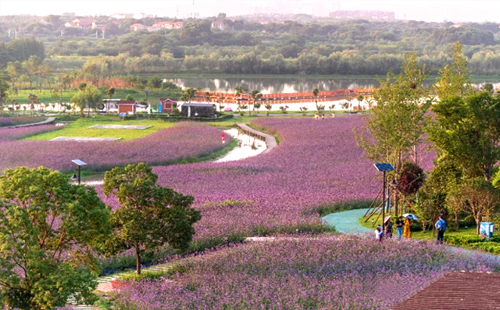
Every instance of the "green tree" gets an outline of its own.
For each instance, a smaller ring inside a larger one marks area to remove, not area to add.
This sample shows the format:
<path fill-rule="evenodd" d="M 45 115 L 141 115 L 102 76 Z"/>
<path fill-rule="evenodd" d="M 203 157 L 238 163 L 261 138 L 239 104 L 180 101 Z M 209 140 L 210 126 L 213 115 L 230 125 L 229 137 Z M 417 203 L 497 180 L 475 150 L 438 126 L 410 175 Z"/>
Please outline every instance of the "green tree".
<path fill-rule="evenodd" d="M 10 79 L 12 92 L 13 91 L 17 96 L 18 92 L 17 83 L 20 79 L 23 73 L 23 68 L 22 64 L 18 61 L 14 62 L 8 62 L 6 70 L 8 75 Z"/>
<path fill-rule="evenodd" d="M 138 275 L 141 271 L 141 258 L 144 253 L 153 251 L 166 244 L 174 248 L 183 251 L 187 249 L 195 232 L 192 225 L 201 219 L 200 212 L 190 207 L 194 199 L 192 196 L 186 196 L 171 189 L 156 185 L 157 177 L 146 163 L 128 165 L 127 167 L 117 167 L 105 173 L 103 189 L 106 196 L 115 195 L 122 206 L 111 214 L 111 218 L 114 228 L 114 238 L 108 240 L 106 244 L 110 254 L 129 249 L 134 249 L 136 256 L 136 269 Z"/>
<path fill-rule="evenodd" d="M 424 116 L 430 105 L 429 88 L 422 85 L 427 78 L 425 69 L 417 64 L 416 53 L 406 54 L 401 73 L 398 77 L 391 73 L 388 74 L 386 80 L 380 80 L 380 87 L 373 97 L 377 104 L 366 122 L 366 127 L 360 130 L 355 129 L 357 144 L 364 148 L 368 158 L 375 162 L 391 162 L 395 168 L 395 175 L 400 175 L 403 163 L 413 155 L 413 161 L 418 164 L 416 148 L 422 140 L 426 123 Z"/>
<path fill-rule="evenodd" d="M 196 93 L 196 89 L 194 88 L 190 88 L 183 90 L 181 95 L 180 97 L 180 101 L 189 102 L 191 102 L 192 98 L 194 97 Z"/>
<path fill-rule="evenodd" d="M 462 55 L 462 46 L 460 42 L 456 42 L 453 47 L 453 52 L 451 53 L 452 63 L 447 65 L 439 71 L 439 76 L 440 76 L 436 82 L 436 93 L 439 99 L 440 100 L 444 100 L 451 96 L 459 96 L 471 94 L 473 90 L 471 84 L 472 78 L 469 73 L 469 68 L 466 57 Z"/>
<path fill-rule="evenodd" d="M 87 75 L 90 76 L 94 85 L 99 86 L 99 83 L 102 77 L 107 75 L 109 69 L 109 65 L 107 61 L 104 57 L 90 57 L 82 67 L 81 71 L 83 75 Z"/>
<path fill-rule="evenodd" d="M 246 105 L 242 104 L 241 102 L 241 98 L 238 98 L 243 94 L 247 92 L 247 90 L 242 86 L 240 85 L 235 87 L 235 97 L 237 101 L 238 107 L 239 108 L 237 108 L 241 115 L 242 115 L 245 113 L 241 111 L 246 108 Z"/>
<path fill-rule="evenodd" d="M 265 107 L 267 109 L 266 116 L 269 116 L 269 114 L 272 108 L 272 105 L 270 104 L 266 104 Z"/>
<path fill-rule="evenodd" d="M 440 156 L 446 156 L 457 167 L 461 170 L 464 178 L 469 179 L 476 177 L 481 177 L 490 182 L 494 166 L 500 158 L 500 99 L 493 97 L 488 91 L 464 97 L 451 96 L 432 107 L 436 119 L 429 128 L 429 139 L 437 150 Z"/>
<path fill-rule="evenodd" d="M 109 210 L 99 198 L 94 188 L 70 184 L 68 177 L 56 171 L 41 167 L 34 169 L 19 167 L 14 170 L 7 169 L 0 178 L 0 306 L 6 305 L 10 308 L 47 310 L 64 306 L 69 296 L 75 297 L 77 302 L 85 302 L 91 304 L 96 299 L 92 292 L 96 287 L 99 270 L 93 249 L 99 249 L 98 245 L 106 239 L 111 231 L 109 224 Z"/>
<path fill-rule="evenodd" d="M 2 79 L 0 79 L 0 112 L 3 116 L 3 103 L 7 101 L 9 96 L 9 85 Z"/>
<path fill-rule="evenodd" d="M 84 116 L 84 110 L 87 104 L 86 99 L 84 93 L 80 91 L 71 97 L 70 102 L 71 103 L 76 107 L 78 107 L 80 110 L 81 115 Z"/>
<path fill-rule="evenodd" d="M 85 88 L 84 93 L 85 99 L 88 109 L 88 113 L 90 113 L 90 109 L 97 109 L 97 108 L 102 102 L 102 94 L 96 86 L 92 85 L 89 85 Z"/>
<path fill-rule="evenodd" d="M 319 90 L 318 88 L 314 88 L 312 92 L 312 93 L 314 97 L 316 109 L 318 112 L 319 113 L 321 112 L 318 106 L 318 98 Z"/>
<path fill-rule="evenodd" d="M 42 60 L 37 56 L 31 56 L 27 61 L 23 62 L 23 66 L 25 70 L 25 73 L 29 81 L 30 85 L 30 90 L 33 90 L 32 83 L 33 85 L 33 78 L 37 75 L 40 70 L 40 66 L 42 65 Z"/>
<path fill-rule="evenodd" d="M 254 112 L 255 110 L 256 101 L 262 98 L 263 94 L 258 90 L 252 90 L 250 93 L 250 97 L 252 98 L 253 110 Z M 250 111 L 249 109 L 249 113 L 250 115 Z M 260 108 L 260 105 L 259 106 Z"/>
<path fill-rule="evenodd" d="M 484 218 L 491 220 L 493 215 L 497 213 L 499 209 L 500 191 L 489 182 L 485 181 L 482 177 L 477 178 L 466 179 L 463 183 L 453 188 L 449 193 L 446 199 L 447 204 L 451 207 L 463 210 L 473 216 L 475 220 L 478 234 L 480 233 L 480 224 Z"/>
<path fill-rule="evenodd" d="M 107 91 L 106 92 L 106 93 L 108 97 L 108 99 L 112 99 L 112 98 L 115 93 L 115 88 L 111 87 L 109 87 Z"/>

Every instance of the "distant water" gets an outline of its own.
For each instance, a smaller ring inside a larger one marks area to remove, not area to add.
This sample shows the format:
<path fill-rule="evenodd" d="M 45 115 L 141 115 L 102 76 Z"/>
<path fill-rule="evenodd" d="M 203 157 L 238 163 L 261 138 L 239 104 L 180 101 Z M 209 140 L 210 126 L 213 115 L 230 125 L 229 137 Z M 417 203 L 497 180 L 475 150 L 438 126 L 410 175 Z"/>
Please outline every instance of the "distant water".
<path fill-rule="evenodd" d="M 234 92 L 235 87 L 242 86 L 248 90 L 260 90 L 263 94 L 278 93 L 286 93 L 311 92 L 315 87 L 321 91 L 325 91 L 343 89 L 351 89 L 379 87 L 379 83 L 375 78 L 371 79 L 355 78 L 341 78 L 331 79 L 321 78 L 299 77 L 294 76 L 286 77 L 277 77 L 267 76 L 265 77 L 251 77 L 239 78 L 235 77 L 225 78 L 201 78 L 195 77 L 170 79 L 166 79 L 184 88 L 199 88 L 203 91 L 207 91 Z M 496 90 L 500 88 L 500 83 L 492 82 Z M 485 83 L 476 83 L 474 87 L 480 87 Z M 428 83 L 434 82 L 429 79 Z"/>

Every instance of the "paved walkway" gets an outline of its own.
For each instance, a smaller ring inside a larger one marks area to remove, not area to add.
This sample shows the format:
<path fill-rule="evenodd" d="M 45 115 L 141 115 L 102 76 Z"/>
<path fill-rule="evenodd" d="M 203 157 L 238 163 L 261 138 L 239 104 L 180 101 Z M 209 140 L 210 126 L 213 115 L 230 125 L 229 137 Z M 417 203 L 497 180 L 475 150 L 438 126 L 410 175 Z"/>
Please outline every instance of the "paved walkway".
<path fill-rule="evenodd" d="M 276 140 L 273 136 L 263 133 L 252 128 L 251 128 L 245 124 L 241 123 L 238 123 L 237 126 L 244 132 L 251 136 L 254 136 L 260 139 L 265 141 L 267 147 L 265 151 L 261 153 L 266 153 L 271 151 L 273 148 L 277 146 Z"/>
<path fill-rule="evenodd" d="M 322 221 L 326 223 L 331 226 L 334 226 L 337 232 L 346 233 L 369 233 L 375 231 L 364 227 L 359 224 L 358 219 L 364 216 L 364 215 L 368 209 L 358 209 L 356 210 L 352 210 L 335 213 L 330 214 L 322 218 Z"/>
<path fill-rule="evenodd" d="M 3 129 L 12 129 L 16 128 L 29 127 L 43 125 L 49 124 L 54 122 L 56 119 L 55 117 L 51 117 L 46 120 L 41 122 L 25 124 L 15 125 L 16 126 L 0 127 Z"/>

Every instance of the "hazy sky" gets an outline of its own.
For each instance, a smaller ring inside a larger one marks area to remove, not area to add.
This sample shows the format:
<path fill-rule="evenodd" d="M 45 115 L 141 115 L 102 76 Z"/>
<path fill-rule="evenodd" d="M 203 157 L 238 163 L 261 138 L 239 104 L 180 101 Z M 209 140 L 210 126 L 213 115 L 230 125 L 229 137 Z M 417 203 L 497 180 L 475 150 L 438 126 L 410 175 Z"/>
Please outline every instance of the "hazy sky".
<path fill-rule="evenodd" d="M 395 11 L 397 19 L 407 19 L 431 21 L 470 21 L 481 22 L 485 21 L 500 22 L 500 0 L 494 0 L 406 0 L 388 0 L 384 1 L 368 0 L 346 0 L 342 1 L 328 0 L 267 0 L 195 0 L 195 12 L 200 13 L 202 17 L 213 16 L 220 12 L 224 12 L 230 15 L 242 15 L 254 12 L 256 7 L 266 8 L 287 13 L 325 14 L 338 8 L 345 10 L 374 10 Z M 116 13 L 146 13 L 161 16 L 175 16 L 178 9 L 179 16 L 183 17 L 192 12 L 192 0 L 49 0 L 0 0 L 0 15 L 13 15 L 24 14 L 39 15 L 60 14 L 66 12 L 74 12 L 79 15 L 110 15 Z"/>

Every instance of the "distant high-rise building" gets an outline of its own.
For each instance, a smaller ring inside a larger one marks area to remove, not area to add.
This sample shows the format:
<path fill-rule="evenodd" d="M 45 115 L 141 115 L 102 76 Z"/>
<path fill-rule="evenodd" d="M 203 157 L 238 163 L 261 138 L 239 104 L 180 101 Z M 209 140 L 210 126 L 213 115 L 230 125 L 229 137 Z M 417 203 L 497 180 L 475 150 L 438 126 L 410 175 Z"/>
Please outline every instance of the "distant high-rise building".
<path fill-rule="evenodd" d="M 376 20 L 380 20 L 395 21 L 395 13 L 386 11 L 371 11 L 357 10 L 353 11 L 343 10 L 336 11 L 330 12 L 329 17 L 335 19 L 341 20 L 350 19 L 359 19 Z"/>

